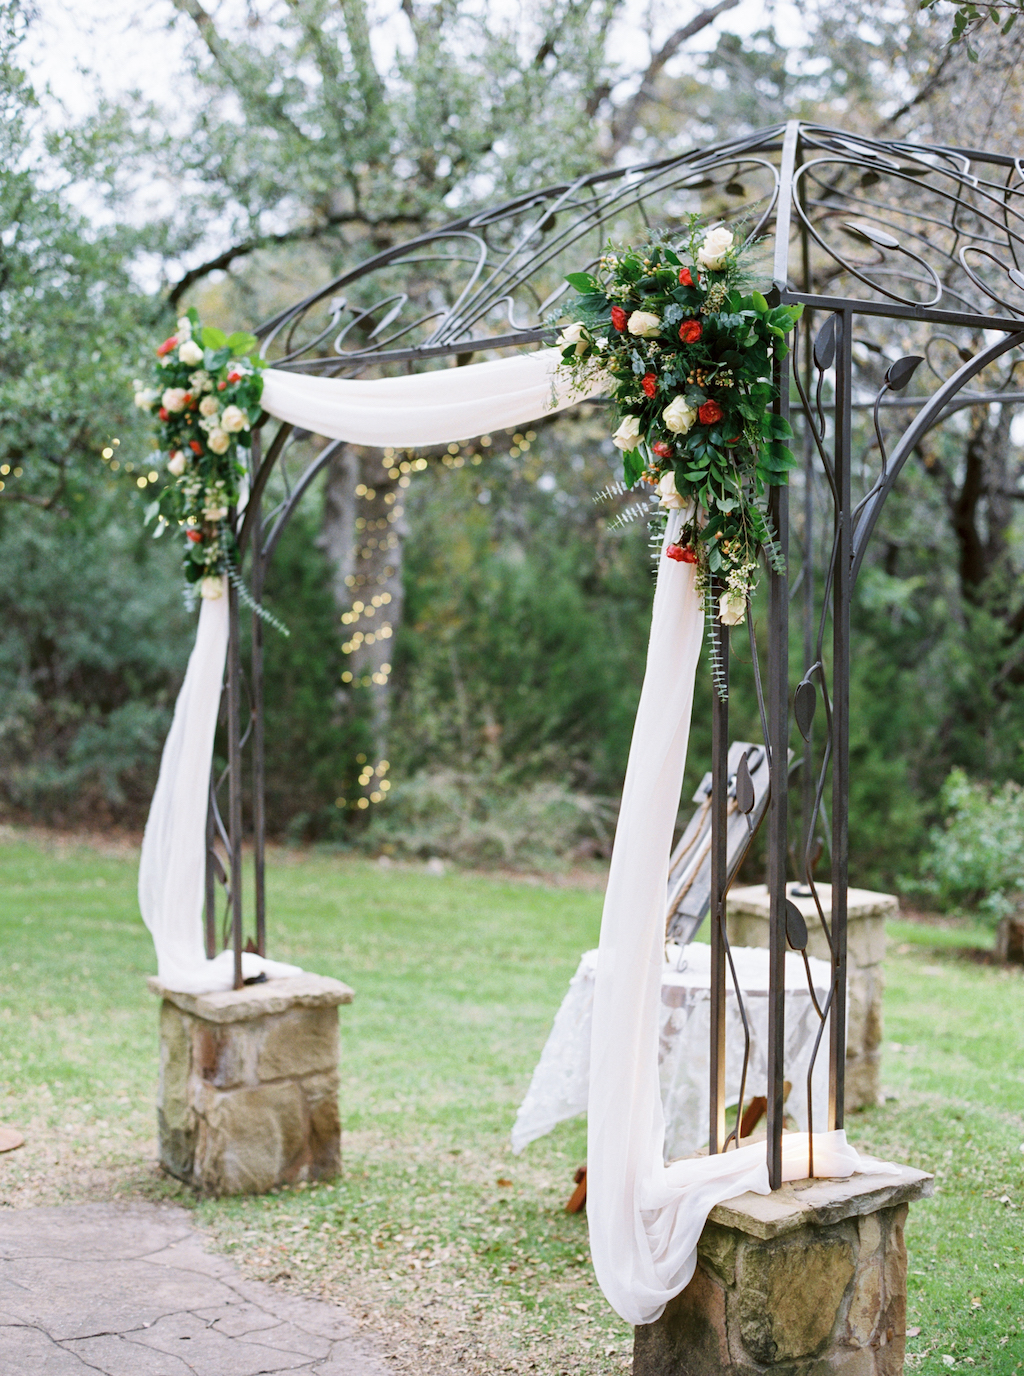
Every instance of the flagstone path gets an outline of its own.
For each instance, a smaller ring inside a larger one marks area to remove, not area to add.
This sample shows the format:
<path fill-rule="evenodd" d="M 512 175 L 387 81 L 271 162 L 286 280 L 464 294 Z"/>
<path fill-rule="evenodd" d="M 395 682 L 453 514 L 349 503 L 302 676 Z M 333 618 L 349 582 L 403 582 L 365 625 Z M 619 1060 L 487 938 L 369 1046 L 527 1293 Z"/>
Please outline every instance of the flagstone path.
<path fill-rule="evenodd" d="M 0 1376 L 190 1376 L 247 1376 L 283 1372 L 325 1376 L 385 1376 L 388 1368 L 379 1352 L 341 1309 L 322 1301 L 285 1294 L 268 1284 L 244 1279 L 226 1258 L 206 1252 L 185 1211 L 172 1205 L 92 1205 L 0 1211 Z"/>

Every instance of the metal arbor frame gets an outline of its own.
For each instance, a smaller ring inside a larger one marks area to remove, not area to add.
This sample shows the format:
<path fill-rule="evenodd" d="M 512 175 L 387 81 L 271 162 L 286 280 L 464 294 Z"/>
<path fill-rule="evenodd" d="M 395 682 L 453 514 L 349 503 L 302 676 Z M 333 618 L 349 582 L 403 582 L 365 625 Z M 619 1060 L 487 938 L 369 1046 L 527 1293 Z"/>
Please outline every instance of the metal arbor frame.
<path fill-rule="evenodd" d="M 475 355 L 551 341 L 546 325 L 566 289 L 564 273 L 590 266 L 609 242 L 633 242 L 654 229 L 670 236 L 695 212 L 766 246 L 765 272 L 780 300 L 805 306 L 791 358 L 777 366 L 778 408 L 794 425 L 804 464 L 794 474 L 793 539 L 788 488 L 772 489 L 769 508 L 794 577 L 768 572 L 765 646 L 758 647 L 753 612 L 747 618 L 770 781 L 767 846 L 770 923 L 768 1158 L 772 1187 L 780 1185 L 784 1102 L 784 970 L 787 948 L 806 948 L 806 927 L 788 896 L 790 711 L 802 738 L 798 867 L 831 950 L 832 986 L 821 1002 L 806 976 L 830 1062 L 827 1124 L 839 1128 L 844 1118 L 851 598 L 869 539 L 903 466 L 929 430 L 967 406 L 1024 400 L 1012 387 L 1024 333 L 1024 160 L 982 152 L 878 141 L 796 121 L 702 150 L 533 192 L 377 254 L 270 320 L 259 331 L 264 356 L 277 368 L 339 378 L 460 364 Z M 226 888 L 236 987 L 242 983 L 243 747 L 251 752 L 256 950 L 265 953 L 262 623 L 254 616 L 248 690 L 242 671 L 238 596 L 231 590 L 227 681 L 227 769 L 211 787 L 206 933 L 208 955 L 216 954 L 216 884 Z M 725 928 L 725 899 L 731 877 L 726 841 L 728 815 L 748 791 L 728 769 L 728 703 L 714 695 L 712 726 L 712 1026 L 709 1149 L 722 1152 L 739 1137 L 726 1129 L 725 1016 L 727 982 L 731 980 L 746 1022 Z M 266 416 L 252 439 L 249 505 L 234 521 L 257 600 L 277 542 L 303 495 L 341 446 L 333 441 L 294 474 L 294 427 L 280 423 L 265 446 Z M 822 898 L 813 872 L 819 821 L 830 835 L 831 901 Z M 790 701 L 790 616 L 801 626 L 803 670 Z M 812 718 L 820 694 L 825 729 L 816 741 Z M 729 629 L 717 627 L 727 671 Z M 229 860 L 226 874 L 215 849 L 218 837 Z M 227 823 L 217 800 L 228 783 Z M 735 1124 L 742 1116 L 747 1056 Z"/>

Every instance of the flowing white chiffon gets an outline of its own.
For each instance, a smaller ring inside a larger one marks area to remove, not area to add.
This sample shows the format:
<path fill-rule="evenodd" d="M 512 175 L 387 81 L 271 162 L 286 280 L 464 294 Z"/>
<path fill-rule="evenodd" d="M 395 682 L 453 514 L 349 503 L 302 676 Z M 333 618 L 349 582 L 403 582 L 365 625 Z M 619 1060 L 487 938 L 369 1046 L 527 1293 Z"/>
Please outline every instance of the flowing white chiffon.
<path fill-rule="evenodd" d="M 658 1081 L 657 1028 L 668 860 L 685 762 L 702 620 L 692 567 L 662 558 L 654 606 L 647 670 L 631 748 L 605 905 L 596 974 L 590 1067 L 588 1209 L 592 1253 L 599 1284 L 618 1314 L 633 1324 L 651 1323 L 693 1275 L 696 1243 L 712 1206 L 747 1189 L 768 1193 L 764 1146 L 752 1146 L 721 1156 L 663 1164 L 664 1125 Z M 521 425 L 600 393 L 607 383 L 598 377 L 584 394 L 557 373 L 561 352 L 553 348 L 502 360 L 379 381 L 323 379 L 267 369 L 262 402 L 269 414 L 325 436 L 377 447 L 415 447 L 444 443 Z M 232 980 L 231 954 L 206 961 L 202 930 L 208 790 L 228 631 L 226 595 L 202 604 L 197 637 L 165 747 L 143 846 L 139 879 L 139 904 L 156 946 L 160 980 L 184 993 L 230 988 Z M 839 1132 L 816 1137 L 817 1174 L 838 1175 L 884 1166 L 859 1158 Z M 806 1140 L 795 1134 L 784 1141 L 785 1170 L 792 1179 L 807 1173 Z M 290 975 L 297 968 L 245 955 L 244 974 Z M 672 513 L 667 540 L 678 533 L 680 514 Z"/>
<path fill-rule="evenodd" d="M 658 1023 L 665 936 L 665 902 L 672 837 L 685 767 L 696 670 L 704 623 L 692 565 L 668 560 L 663 550 L 678 534 L 683 514 L 674 511 L 669 520 L 659 566 L 645 676 L 632 739 L 603 912 L 595 980 L 588 1106 L 588 1215 L 592 1258 L 599 1284 L 613 1308 L 632 1325 L 652 1323 L 693 1277 L 697 1242 L 712 1207 L 747 1190 L 769 1193 L 765 1145 L 753 1145 L 720 1155 L 663 1163 L 665 1127 L 658 1071 Z M 897 1169 L 859 1156 L 840 1132 L 815 1134 L 815 1176 L 847 1176 L 857 1170 L 893 1171 Z M 784 1137 L 784 1171 L 788 1180 L 806 1177 L 808 1162 L 806 1134 Z"/>
<path fill-rule="evenodd" d="M 581 388 L 560 368 L 562 350 L 551 348 L 457 368 L 448 367 L 405 377 L 366 380 L 328 379 L 269 368 L 264 371 L 262 405 L 269 414 L 321 435 L 373 447 L 421 447 L 469 439 L 486 433 L 519 426 L 601 394 L 608 386 L 607 377 L 595 374 L 589 386 Z"/>

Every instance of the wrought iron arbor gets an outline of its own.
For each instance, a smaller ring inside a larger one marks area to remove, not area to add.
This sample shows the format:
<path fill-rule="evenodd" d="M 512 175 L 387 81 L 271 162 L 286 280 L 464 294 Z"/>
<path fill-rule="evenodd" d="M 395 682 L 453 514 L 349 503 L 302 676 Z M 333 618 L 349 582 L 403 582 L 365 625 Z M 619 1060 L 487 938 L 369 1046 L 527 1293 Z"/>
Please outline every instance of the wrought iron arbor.
<path fill-rule="evenodd" d="M 747 137 L 652 164 L 603 172 L 537 191 L 381 252 L 271 319 L 259 330 L 264 356 L 277 368 L 335 377 L 450 366 L 480 355 L 551 341 L 545 326 L 566 288 L 564 273 L 591 265 L 608 242 L 632 242 L 653 229 L 670 235 L 694 212 L 765 244 L 765 275 L 782 301 L 806 307 L 795 348 L 779 372 L 779 411 L 791 418 L 804 460 L 789 489 L 773 489 L 770 506 L 790 573 L 767 573 L 767 616 L 761 647 L 747 616 L 771 786 L 766 828 L 770 934 L 768 1149 L 772 1187 L 781 1183 L 784 1080 L 784 964 L 787 951 L 807 944 L 787 895 L 790 839 L 797 818 L 799 877 L 812 893 L 831 954 L 831 989 L 817 1008 L 829 1062 L 828 1122 L 812 1128 L 843 1126 L 844 1098 L 849 761 L 850 617 L 854 584 L 886 498 L 924 435 L 964 407 L 1024 401 L 1013 380 L 1024 335 L 1024 160 L 980 152 L 873 140 L 793 121 Z M 265 952 L 262 625 L 254 616 L 247 704 L 237 595 L 231 591 L 227 687 L 228 768 L 211 791 L 207 896 L 207 949 L 216 954 L 216 881 L 226 888 L 237 984 L 241 984 L 243 750 L 251 754 L 256 950 Z M 252 443 L 249 505 L 235 520 L 239 545 L 257 600 L 280 535 L 305 492 L 340 447 L 332 442 L 299 472 L 291 472 L 293 427 L 261 423 Z M 725 998 L 731 976 L 724 901 L 732 877 L 726 847 L 727 813 L 739 800 L 728 767 L 728 703 L 715 698 L 713 709 L 711 942 L 712 946 L 712 1066 L 709 1150 L 727 1149 L 725 1086 Z M 830 833 L 831 901 L 823 901 L 814 874 L 814 836 L 821 818 Z M 798 807 L 789 799 L 790 714 L 804 742 Z M 799 626 L 801 673 L 791 695 L 790 621 Z M 820 697 L 824 729 L 814 732 L 815 705 Z M 216 855 L 218 837 L 228 857 L 227 873 Z M 217 797 L 227 782 L 226 823 Z"/>

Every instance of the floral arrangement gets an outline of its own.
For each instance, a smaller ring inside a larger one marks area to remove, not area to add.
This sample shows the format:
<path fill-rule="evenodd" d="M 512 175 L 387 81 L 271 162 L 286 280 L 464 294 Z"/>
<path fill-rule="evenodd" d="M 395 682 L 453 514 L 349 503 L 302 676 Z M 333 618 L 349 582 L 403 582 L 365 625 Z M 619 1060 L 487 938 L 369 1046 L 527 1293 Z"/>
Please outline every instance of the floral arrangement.
<path fill-rule="evenodd" d="M 168 480 L 157 499 L 146 510 L 146 524 L 157 518 L 157 537 L 166 529 L 183 528 L 185 578 L 190 585 L 199 584 L 202 597 L 220 597 L 224 573 L 238 583 L 235 537 L 227 518 L 240 499 L 240 483 L 248 471 L 239 456 L 239 448 L 248 448 L 250 431 L 261 415 L 262 360 L 253 353 L 258 341 L 250 334 L 239 332 L 228 336 L 216 327 L 202 326 L 193 308 L 177 322 L 177 332 L 157 346 L 152 386 L 135 381 L 135 405 L 157 417 L 157 445 L 165 459 Z"/>
<path fill-rule="evenodd" d="M 566 279 L 579 295 L 566 313 L 573 318 L 558 336 L 565 366 L 583 381 L 598 369 L 611 376 L 618 423 L 612 441 L 623 453 L 625 485 L 651 484 L 660 499 L 662 517 L 672 508 L 685 512 L 680 536 L 665 551 L 668 558 L 697 565 L 698 586 L 706 599 L 713 578 L 718 589 L 718 619 L 727 626 L 741 623 L 756 583 L 761 552 L 781 572 L 781 559 L 767 512 L 766 489 L 785 484 L 795 458 L 784 442 L 793 434 L 787 420 L 771 411 L 778 392 L 773 382 L 773 363 L 787 353 L 786 337 L 802 313 L 802 306 L 771 306 L 753 284 L 749 246 L 738 246 L 731 231 L 722 226 L 703 232 L 693 218 L 685 245 L 674 247 L 654 240 L 638 248 L 608 249 L 593 273 L 573 273 Z"/>

